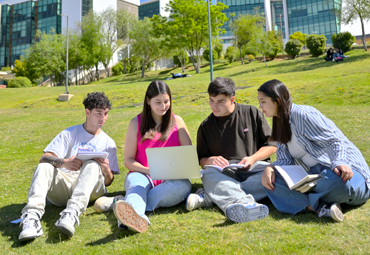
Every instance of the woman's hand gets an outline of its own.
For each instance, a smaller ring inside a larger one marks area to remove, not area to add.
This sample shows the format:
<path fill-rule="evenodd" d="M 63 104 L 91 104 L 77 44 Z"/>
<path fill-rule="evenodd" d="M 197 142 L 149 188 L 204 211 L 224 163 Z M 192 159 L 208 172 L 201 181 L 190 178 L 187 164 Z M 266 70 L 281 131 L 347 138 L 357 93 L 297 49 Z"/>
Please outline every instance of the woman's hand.
<path fill-rule="evenodd" d="M 275 177 L 275 173 L 273 168 L 271 166 L 267 166 L 269 167 L 266 167 L 263 173 L 261 180 L 263 186 L 269 190 L 272 191 L 274 190 Z"/>
<path fill-rule="evenodd" d="M 353 177 L 353 173 L 350 167 L 349 167 L 345 165 L 338 165 L 337 167 L 333 169 L 334 173 L 341 176 L 342 180 L 345 181 L 349 180 Z"/>

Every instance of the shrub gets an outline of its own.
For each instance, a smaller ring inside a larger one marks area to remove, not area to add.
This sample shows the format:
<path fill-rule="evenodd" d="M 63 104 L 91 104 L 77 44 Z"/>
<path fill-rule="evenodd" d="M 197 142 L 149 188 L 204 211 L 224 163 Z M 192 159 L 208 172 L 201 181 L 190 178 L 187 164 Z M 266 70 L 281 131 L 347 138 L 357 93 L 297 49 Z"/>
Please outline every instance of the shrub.
<path fill-rule="evenodd" d="M 236 59 L 238 55 L 238 51 L 236 47 L 232 46 L 230 46 L 226 49 L 225 58 L 230 62 L 228 63 L 232 63 L 233 59 L 235 60 Z"/>
<path fill-rule="evenodd" d="M 299 53 L 301 49 L 302 45 L 302 44 L 299 40 L 293 39 L 292 39 L 288 41 L 285 46 L 285 51 L 290 57 L 294 59 Z"/>
<path fill-rule="evenodd" d="M 112 70 L 113 76 L 117 76 L 123 74 L 123 68 L 124 70 L 123 63 L 121 61 L 120 62 L 116 64 L 116 65 L 112 67 Z"/>
<path fill-rule="evenodd" d="M 16 77 L 15 79 L 9 80 L 8 85 L 9 88 L 15 88 L 28 87 L 32 87 L 32 83 L 31 82 L 28 78 L 24 77 Z"/>
<path fill-rule="evenodd" d="M 336 48 L 342 49 L 344 53 L 350 50 L 353 43 L 354 44 L 356 42 L 356 38 L 349 32 L 343 32 L 345 33 L 333 34 L 332 37 L 333 47 Z"/>
<path fill-rule="evenodd" d="M 299 31 L 296 32 L 288 37 L 290 38 L 288 39 L 294 39 L 299 40 L 302 44 L 303 45 L 301 46 L 306 45 L 306 40 L 307 34 L 302 33 Z"/>
<path fill-rule="evenodd" d="M 209 49 L 205 49 L 203 53 L 203 58 L 208 62 L 210 62 L 209 53 Z M 212 56 L 213 60 L 219 59 L 218 58 L 218 54 L 216 50 L 214 48 L 212 51 Z"/>
<path fill-rule="evenodd" d="M 214 50 L 216 50 L 218 57 L 219 60 L 222 56 L 223 48 L 223 43 L 222 45 L 221 41 L 217 41 L 217 42 L 214 46 Z"/>
<path fill-rule="evenodd" d="M 177 56 L 173 56 L 173 61 L 175 65 L 180 66 L 181 66 L 181 63 L 179 59 L 179 55 L 175 55 Z M 185 65 L 189 62 L 189 58 L 187 53 L 183 54 L 181 54 L 182 59 L 183 58 L 185 57 Z"/>
<path fill-rule="evenodd" d="M 253 62 L 254 59 L 255 61 L 255 56 L 251 54 L 250 53 L 247 57 L 247 58 L 249 62 Z"/>
<path fill-rule="evenodd" d="M 2 66 L 1 71 L 11 71 L 12 69 L 10 67 L 6 66 L 7 67 L 3 67 Z"/>
<path fill-rule="evenodd" d="M 307 48 L 309 49 L 310 53 L 313 57 L 316 57 L 321 55 L 325 52 L 326 42 L 327 38 L 323 35 L 316 35 L 315 34 L 307 36 L 306 41 Z"/>

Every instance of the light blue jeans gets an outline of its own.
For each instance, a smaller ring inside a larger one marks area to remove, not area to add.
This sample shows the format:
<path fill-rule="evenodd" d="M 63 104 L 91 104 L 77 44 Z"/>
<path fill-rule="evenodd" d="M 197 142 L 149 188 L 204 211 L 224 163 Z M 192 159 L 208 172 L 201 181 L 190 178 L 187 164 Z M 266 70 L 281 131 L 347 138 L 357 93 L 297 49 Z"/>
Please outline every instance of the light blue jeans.
<path fill-rule="evenodd" d="M 259 161 L 248 172 L 252 174 L 244 181 L 239 182 L 232 178 L 223 174 L 214 168 L 209 168 L 203 173 L 202 180 L 205 191 L 205 199 L 207 206 L 211 206 L 214 202 L 224 213 L 228 205 L 236 203 L 245 203 L 258 201 L 268 196 L 267 195 L 261 181 L 261 177 L 265 167 L 270 163 Z"/>
<path fill-rule="evenodd" d="M 183 201 L 187 198 L 191 191 L 191 183 L 189 179 L 177 180 L 168 180 L 154 187 L 149 179 L 143 173 L 133 172 L 128 174 L 125 180 L 125 185 L 126 195 L 124 199 L 127 202 L 132 205 L 135 210 L 140 216 L 144 218 L 149 222 L 150 222 L 148 218 L 145 214 L 145 211 L 152 211 L 160 207 L 171 207 L 178 204 Z"/>
<path fill-rule="evenodd" d="M 365 203 L 370 197 L 370 191 L 367 186 L 364 177 L 359 173 L 353 170 L 353 176 L 351 180 L 345 182 L 328 167 L 319 164 L 310 168 L 309 174 L 321 174 L 321 178 L 312 192 L 305 194 L 289 189 L 284 180 L 279 173 L 275 170 L 275 186 L 274 191 L 266 190 L 268 196 L 278 211 L 282 213 L 295 214 L 304 210 L 309 205 L 317 212 L 321 204 L 343 203 L 351 205 L 359 205 Z"/>

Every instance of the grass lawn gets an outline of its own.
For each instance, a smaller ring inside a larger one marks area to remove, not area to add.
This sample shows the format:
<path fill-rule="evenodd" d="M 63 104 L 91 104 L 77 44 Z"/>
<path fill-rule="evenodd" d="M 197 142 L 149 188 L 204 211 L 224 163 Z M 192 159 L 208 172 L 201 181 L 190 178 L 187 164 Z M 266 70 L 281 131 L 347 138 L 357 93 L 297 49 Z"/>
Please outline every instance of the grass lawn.
<path fill-rule="evenodd" d="M 292 216 L 278 213 L 269 200 L 262 201 L 270 208 L 270 215 L 263 220 L 242 224 L 234 224 L 226 219 L 220 210 L 216 207 L 186 212 L 184 202 L 172 208 L 161 208 L 148 215 L 152 224 L 147 232 L 140 234 L 118 229 L 113 212 L 97 214 L 91 205 L 80 218 L 81 225 L 77 228 L 73 238 L 68 238 L 57 230 L 54 225 L 62 208 L 48 204 L 42 222 L 44 235 L 31 242 L 23 244 L 18 241 L 20 227 L 9 222 L 20 217 L 20 211 L 25 205 L 32 175 L 44 148 L 63 129 L 84 122 L 83 99 L 88 92 L 104 91 L 114 103 L 104 130 L 117 142 L 120 173 L 108 190 L 108 196 L 124 194 L 123 185 L 127 170 L 123 165 L 124 139 L 129 120 L 141 112 L 141 106 L 146 88 L 152 80 L 169 78 L 171 72 L 181 72 L 176 68 L 171 70 L 147 72 L 147 78 L 141 79 L 135 74 L 109 78 L 83 86 L 69 86 L 69 92 L 75 96 L 68 102 L 57 102 L 58 94 L 64 93 L 65 87 L 10 89 L 0 89 L 0 181 L 0 245 L 2 254 L 196 254 L 349 254 L 368 254 L 370 249 L 370 203 L 358 207 L 342 206 L 346 218 L 343 223 L 336 223 L 326 218 L 318 218 L 315 214 L 307 212 Z M 370 99 L 370 53 L 362 50 L 348 52 L 349 57 L 340 63 L 326 62 L 321 58 L 304 57 L 293 60 L 272 61 L 267 63 L 255 62 L 243 66 L 239 63 L 214 65 L 214 77 L 222 76 L 233 78 L 238 88 L 236 96 L 238 102 L 257 106 L 257 87 L 269 79 L 279 79 L 287 85 L 291 92 L 294 103 L 312 105 L 335 122 L 344 133 L 362 152 L 366 160 L 370 163 Z M 167 81 L 172 91 L 174 112 L 182 116 L 188 127 L 193 143 L 196 143 L 196 134 L 199 124 L 209 113 L 207 89 L 209 82 L 209 67 L 202 68 L 200 74 L 196 74 L 189 65 L 187 72 L 191 77 Z M 202 185 L 200 179 L 194 179 L 193 192 Z"/>

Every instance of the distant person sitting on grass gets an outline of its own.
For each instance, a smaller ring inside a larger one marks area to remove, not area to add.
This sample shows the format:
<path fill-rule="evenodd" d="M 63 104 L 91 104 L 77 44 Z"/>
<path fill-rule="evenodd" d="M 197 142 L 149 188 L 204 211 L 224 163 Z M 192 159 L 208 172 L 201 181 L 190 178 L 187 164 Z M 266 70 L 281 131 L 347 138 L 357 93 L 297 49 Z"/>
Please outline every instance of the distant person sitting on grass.
<path fill-rule="evenodd" d="M 270 80 L 258 88 L 258 96 L 260 107 L 264 112 L 266 117 L 273 117 L 273 127 L 270 140 L 277 141 L 276 161 L 270 166 L 266 167 L 262 177 L 262 183 L 266 189 L 269 198 L 279 212 L 294 215 L 302 211 L 308 210 L 318 213 L 318 217 L 328 217 L 338 222 L 343 221 L 343 215 L 339 204 L 359 205 L 364 203 L 370 198 L 370 170 L 364 158 L 359 150 L 337 127 L 334 123 L 313 107 L 293 104 L 287 87 L 281 82 L 277 80 Z M 274 166 L 294 165 L 297 159 L 302 161 L 309 169 L 308 174 L 319 174 L 320 178 L 313 190 L 306 193 L 290 190 L 280 173 L 274 169 Z"/>
<path fill-rule="evenodd" d="M 213 202 L 223 211 L 228 219 L 237 223 L 247 222 L 261 219 L 267 216 L 269 211 L 267 206 L 255 202 L 267 197 L 265 190 L 261 183 L 261 176 L 269 158 L 276 150 L 275 143 L 268 141 L 272 130 L 261 112 L 254 106 L 235 103 L 235 83 L 229 78 L 219 77 L 211 81 L 208 87 L 209 103 L 212 113 L 200 124 L 197 135 L 197 149 L 200 166 L 213 165 L 223 168 L 227 167 L 231 164 L 238 164 L 243 166 L 240 170 L 228 169 L 235 173 L 235 177 L 230 171 L 226 174 L 221 173 L 217 168 L 213 167 L 206 169 L 202 177 L 204 189 L 200 189 L 195 193 L 188 196 L 185 208 L 189 211 L 202 207 L 211 206 Z"/>
<path fill-rule="evenodd" d="M 94 92 L 87 95 L 83 102 L 85 109 L 86 119 L 85 123 L 67 128 L 56 136 L 44 150 L 44 155 L 40 158 L 40 163 L 35 170 L 29 191 L 27 204 L 22 211 L 21 221 L 22 231 L 19 236 L 19 241 L 25 241 L 34 239 L 42 235 L 43 233 L 40 221 L 45 211 L 45 205 L 46 199 L 53 204 L 57 206 L 66 206 L 66 208 L 60 213 L 61 217 L 55 224 L 58 229 L 69 237 L 73 236 L 75 231 L 74 225 L 79 223 L 79 215 L 85 211 L 89 201 L 93 201 L 100 197 L 106 193 L 106 187 L 112 183 L 114 178 L 113 174 L 119 174 L 116 152 L 116 143 L 101 129 L 108 117 L 108 113 L 112 105 L 104 93 Z M 93 152 L 109 152 L 108 159 L 96 158 L 84 162 L 76 158 L 78 151 Z"/>
<path fill-rule="evenodd" d="M 327 55 L 324 59 L 327 61 L 331 61 L 333 58 L 333 49 L 331 48 L 327 50 Z"/>
<path fill-rule="evenodd" d="M 96 211 L 101 212 L 113 210 L 121 228 L 125 227 L 134 232 L 146 232 L 150 222 L 148 217 L 145 215 L 145 211 L 153 211 L 158 208 L 163 207 L 172 207 L 183 201 L 190 194 L 191 188 L 191 183 L 189 179 L 169 180 L 152 180 L 150 176 L 150 171 L 146 154 L 146 149 L 149 148 L 191 145 L 191 142 L 186 125 L 181 117 L 172 113 L 172 106 L 171 93 L 167 84 L 162 81 L 154 81 L 149 84 L 144 98 L 143 111 L 130 121 L 127 132 L 125 142 L 124 162 L 126 167 L 129 171 L 124 184 L 126 195 L 124 198 L 114 197 L 102 197 L 96 201 L 94 207 Z"/>
<path fill-rule="evenodd" d="M 343 61 L 343 58 L 349 57 L 346 55 L 342 55 L 344 54 L 342 49 L 336 48 L 336 52 L 337 53 L 333 54 L 332 61 Z"/>

